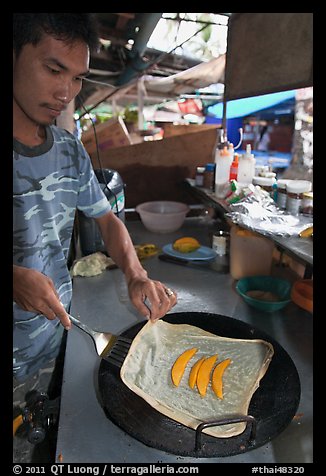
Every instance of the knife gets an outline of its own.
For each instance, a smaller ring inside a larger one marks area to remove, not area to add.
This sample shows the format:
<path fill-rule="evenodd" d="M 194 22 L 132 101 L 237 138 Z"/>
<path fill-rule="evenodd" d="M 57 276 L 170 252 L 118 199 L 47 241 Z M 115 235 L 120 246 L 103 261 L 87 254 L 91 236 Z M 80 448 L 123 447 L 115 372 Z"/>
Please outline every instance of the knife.
<path fill-rule="evenodd" d="M 197 268 L 202 268 L 212 270 L 216 272 L 223 273 L 229 273 L 229 265 L 227 260 L 225 256 L 221 257 L 217 257 L 213 260 L 205 261 L 207 260 L 196 259 L 190 260 L 176 257 L 168 255 L 163 253 L 157 257 L 162 261 L 168 262 L 179 265 Z"/>

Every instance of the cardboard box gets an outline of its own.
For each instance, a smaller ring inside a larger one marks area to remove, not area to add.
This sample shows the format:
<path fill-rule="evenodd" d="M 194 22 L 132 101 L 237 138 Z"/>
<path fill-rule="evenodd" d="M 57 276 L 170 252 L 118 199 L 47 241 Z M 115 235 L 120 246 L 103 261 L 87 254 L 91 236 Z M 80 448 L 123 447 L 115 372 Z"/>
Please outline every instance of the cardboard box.
<path fill-rule="evenodd" d="M 122 118 L 118 116 L 98 125 L 95 127 L 97 140 L 100 153 L 107 150 L 107 149 L 130 145 L 132 142 L 126 126 Z M 96 152 L 96 142 L 93 127 L 83 133 L 81 139 L 88 153 L 92 154 Z"/>
<path fill-rule="evenodd" d="M 197 165 L 204 165 L 215 160 L 215 150 L 217 134 L 216 125 L 212 127 L 198 127 L 197 131 L 165 137 L 161 140 L 147 141 L 119 148 L 109 149 L 101 154 L 101 162 L 103 167 L 113 169 L 118 171 L 126 185 L 126 208 L 132 208 L 145 201 L 158 200 L 173 200 L 188 203 L 196 203 L 187 190 L 188 187 L 184 187 L 185 178 L 194 178 Z M 95 152 L 91 157 L 94 168 L 98 168 L 98 162 Z"/>
<path fill-rule="evenodd" d="M 164 138 L 165 138 L 173 136 L 186 134 L 194 132 L 205 132 L 203 131 L 214 129 L 216 132 L 220 126 L 209 124 L 177 124 L 177 125 L 170 123 L 166 123 L 164 126 Z M 216 133 L 216 141 L 217 139 L 217 131 Z"/>

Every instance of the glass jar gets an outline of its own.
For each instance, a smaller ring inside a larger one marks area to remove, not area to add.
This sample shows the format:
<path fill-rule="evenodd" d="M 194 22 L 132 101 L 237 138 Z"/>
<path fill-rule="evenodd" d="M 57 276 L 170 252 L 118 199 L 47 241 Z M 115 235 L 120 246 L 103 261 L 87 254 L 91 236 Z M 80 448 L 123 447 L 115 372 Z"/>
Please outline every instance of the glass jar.
<path fill-rule="evenodd" d="M 255 176 L 253 179 L 253 184 L 257 186 L 259 186 L 264 190 L 268 192 L 273 199 L 274 197 L 274 193 L 276 181 L 275 177 L 265 177 Z"/>
<path fill-rule="evenodd" d="M 302 206 L 302 213 L 303 215 L 312 217 L 313 215 L 313 192 L 305 192 L 303 193 Z"/>
<path fill-rule="evenodd" d="M 287 186 L 287 197 L 286 210 L 291 214 L 297 216 L 302 211 L 302 207 L 303 195 L 306 192 L 310 192 L 313 184 L 309 181 L 303 180 L 292 180 Z"/>
<path fill-rule="evenodd" d="M 203 187 L 204 183 L 204 177 L 205 167 L 201 166 L 198 166 L 196 169 L 195 181 L 195 185 L 201 187 Z"/>
<path fill-rule="evenodd" d="M 205 168 L 204 177 L 204 188 L 208 188 L 207 189 L 212 191 L 214 189 L 215 179 L 215 164 L 213 163 L 207 163 Z"/>
<path fill-rule="evenodd" d="M 277 181 L 277 196 L 276 200 L 277 204 L 280 209 L 284 210 L 286 209 L 287 195 L 287 184 L 291 181 L 289 180 L 284 179 L 280 179 L 278 180 Z"/>
<path fill-rule="evenodd" d="M 213 232 L 212 241 L 212 248 L 216 253 L 219 256 L 224 256 L 228 254 L 229 242 L 229 232 L 228 232 L 224 230 L 217 230 Z"/>

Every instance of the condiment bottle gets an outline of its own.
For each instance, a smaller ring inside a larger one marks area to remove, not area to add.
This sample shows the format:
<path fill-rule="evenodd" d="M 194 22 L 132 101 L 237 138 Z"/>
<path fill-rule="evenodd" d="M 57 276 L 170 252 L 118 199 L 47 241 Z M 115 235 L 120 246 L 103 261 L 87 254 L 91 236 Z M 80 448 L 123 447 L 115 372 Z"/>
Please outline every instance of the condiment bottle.
<path fill-rule="evenodd" d="M 233 180 L 237 180 L 238 172 L 239 158 L 239 154 L 235 153 L 234 156 L 234 158 L 230 168 L 230 178 L 229 176 L 230 181 Z"/>
<path fill-rule="evenodd" d="M 215 194 L 217 198 L 225 198 L 227 192 L 229 187 L 230 168 L 233 160 L 233 155 L 234 151 L 233 146 L 229 147 L 229 142 L 225 142 L 220 144 L 216 150 L 215 159 L 216 168 L 215 171 Z"/>
<path fill-rule="evenodd" d="M 246 149 L 246 153 L 240 156 L 239 159 L 237 181 L 240 186 L 251 184 L 253 182 L 253 178 L 255 174 L 255 166 L 256 162 L 254 156 L 251 152 L 251 145 L 247 143 Z"/>

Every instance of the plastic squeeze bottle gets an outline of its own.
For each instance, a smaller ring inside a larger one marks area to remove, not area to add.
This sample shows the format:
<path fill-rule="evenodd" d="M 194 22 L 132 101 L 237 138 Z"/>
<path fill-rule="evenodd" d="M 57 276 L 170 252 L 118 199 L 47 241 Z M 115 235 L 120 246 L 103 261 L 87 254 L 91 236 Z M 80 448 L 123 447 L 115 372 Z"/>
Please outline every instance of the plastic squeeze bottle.
<path fill-rule="evenodd" d="M 230 181 L 233 180 L 237 180 L 238 172 L 238 167 L 239 163 L 238 158 L 239 160 L 239 154 L 235 153 L 234 156 L 234 158 L 230 168 L 230 178 L 229 176 Z"/>
<path fill-rule="evenodd" d="M 229 187 L 230 174 L 230 170 L 231 164 L 233 160 L 234 152 L 233 144 L 226 142 L 220 143 L 216 150 L 215 159 L 216 168 L 215 171 L 215 195 L 219 198 L 225 198 Z"/>
<path fill-rule="evenodd" d="M 238 172 L 237 181 L 240 187 L 241 186 L 247 185 L 252 183 L 255 172 L 255 165 L 256 161 L 253 154 L 251 152 L 251 145 L 247 143 L 246 149 L 246 153 L 239 157 Z"/>

